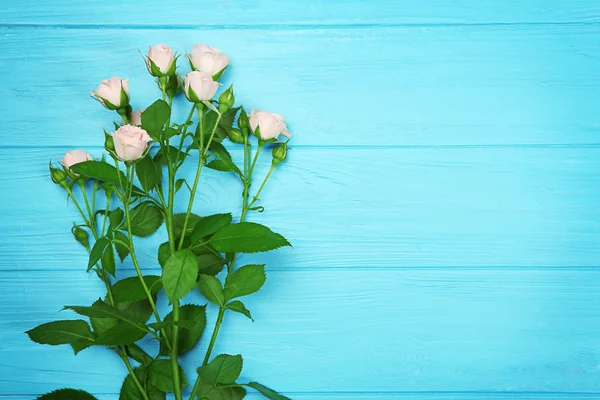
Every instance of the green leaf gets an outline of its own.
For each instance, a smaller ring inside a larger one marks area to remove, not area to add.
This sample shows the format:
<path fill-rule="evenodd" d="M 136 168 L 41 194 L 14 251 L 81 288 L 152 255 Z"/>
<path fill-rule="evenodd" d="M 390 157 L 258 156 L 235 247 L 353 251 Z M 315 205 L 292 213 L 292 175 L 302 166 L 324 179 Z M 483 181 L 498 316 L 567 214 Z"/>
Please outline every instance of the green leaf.
<path fill-rule="evenodd" d="M 91 307 L 79 306 L 65 306 L 64 309 L 69 309 L 83 316 L 98 318 L 113 318 L 118 320 L 127 325 L 130 325 L 144 333 L 140 338 L 149 332 L 148 328 L 140 322 L 132 318 L 128 313 L 120 311 L 100 300 L 97 300 Z"/>
<path fill-rule="evenodd" d="M 157 360 L 151 364 L 148 370 L 149 378 L 150 383 L 164 392 L 173 392 L 174 390 L 173 377 L 170 360 Z M 179 371 L 181 388 L 186 387 L 188 384 L 184 372 L 180 367 Z"/>
<path fill-rule="evenodd" d="M 186 183 L 186 180 L 182 178 L 180 179 L 178 179 L 175 184 L 175 192 L 177 193 L 181 188 L 184 183 Z"/>
<path fill-rule="evenodd" d="M 245 315 L 246 317 L 250 319 L 254 322 L 250 312 L 241 301 L 237 300 L 231 302 L 226 305 L 226 309 Z"/>
<path fill-rule="evenodd" d="M 262 395 L 271 400 L 291 400 L 291 399 L 285 396 L 280 394 L 273 390 L 257 382 L 249 382 L 246 386 L 250 387 L 256 390 L 262 394 Z"/>
<path fill-rule="evenodd" d="M 146 193 L 148 193 L 160 184 L 160 177 L 157 172 L 157 169 L 149 153 L 146 156 L 140 159 L 135 165 L 135 171 L 139 181 L 142 187 Z"/>
<path fill-rule="evenodd" d="M 182 132 L 177 129 L 170 127 L 164 130 L 162 134 L 162 139 L 166 141 L 167 141 L 172 137 L 180 134 Z"/>
<path fill-rule="evenodd" d="M 153 202 L 142 202 L 130 211 L 131 217 L 131 228 L 132 234 L 141 237 L 149 236 L 155 232 L 163 224 L 163 216 L 159 208 Z"/>
<path fill-rule="evenodd" d="M 155 360 L 149 355 L 141 348 L 135 344 L 130 345 L 126 346 L 126 350 L 129 357 L 130 357 L 141 364 L 148 365 Z"/>
<path fill-rule="evenodd" d="M 198 274 L 198 261 L 194 253 L 189 249 L 183 249 L 177 251 L 171 255 L 165 264 L 163 270 L 162 277 L 165 294 L 173 302 L 182 298 L 190 292 L 195 285 Z"/>
<path fill-rule="evenodd" d="M 114 243 L 115 251 L 116 249 L 118 256 L 122 263 L 126 257 L 127 257 L 129 253 L 129 248 L 119 243 Z M 125 243 L 128 243 L 129 239 L 128 238 L 123 232 L 119 231 L 115 231 L 114 234 L 114 239 L 118 240 Z"/>
<path fill-rule="evenodd" d="M 220 354 L 206 365 L 198 368 L 197 374 L 207 379 L 215 386 L 218 384 L 229 384 L 234 383 L 241 373 L 243 365 L 243 360 L 241 355 L 236 355 Z"/>
<path fill-rule="evenodd" d="M 75 164 L 70 167 L 70 171 L 87 178 L 95 179 L 99 181 L 111 183 L 119 187 L 119 177 L 122 184 L 126 186 L 127 180 L 123 172 L 119 171 L 113 166 L 104 161 L 92 160 Z"/>
<path fill-rule="evenodd" d="M 121 322 L 99 335 L 96 339 L 96 344 L 101 345 L 113 346 L 130 345 L 136 342 L 146 336 L 147 332 L 131 324 Z"/>
<path fill-rule="evenodd" d="M 198 286 L 200 291 L 205 298 L 209 301 L 215 304 L 220 305 L 224 305 L 224 294 L 222 286 L 220 281 L 216 277 L 208 275 L 200 274 L 198 280 Z"/>
<path fill-rule="evenodd" d="M 168 104 L 164 101 L 159 99 L 143 111 L 141 115 L 142 125 L 141 124 L 142 129 L 146 130 L 151 137 L 155 140 L 160 140 L 163 127 L 169 118 L 171 110 Z"/>
<path fill-rule="evenodd" d="M 94 337 L 87 322 L 83 320 L 62 320 L 42 324 L 26 332 L 31 340 L 37 343 L 43 344 L 54 345 L 69 344 L 73 345 L 82 342 L 92 344 L 94 343 Z"/>
<path fill-rule="evenodd" d="M 201 377 L 200 382 L 199 388 L 197 392 L 198 399 L 203 400 L 242 400 L 246 394 L 246 390 L 242 387 L 238 386 L 228 387 L 215 387 L 207 378 Z"/>
<path fill-rule="evenodd" d="M 214 159 L 216 160 L 212 160 L 207 163 L 206 162 L 206 167 L 217 171 L 226 172 L 231 172 L 234 170 L 228 164 L 223 161 L 219 159 Z"/>
<path fill-rule="evenodd" d="M 147 295 L 138 276 L 131 277 L 120 280 L 115 283 L 112 288 L 114 299 L 117 303 L 141 301 L 147 299 Z M 161 277 L 148 275 L 143 277 L 147 288 L 149 289 L 152 296 L 155 296 L 162 287 Z"/>
<path fill-rule="evenodd" d="M 224 291 L 226 302 L 234 298 L 248 295 L 257 292 L 264 284 L 266 280 L 266 275 L 264 269 L 264 265 L 248 265 L 241 267 L 228 276 L 226 280 Z"/>
<path fill-rule="evenodd" d="M 223 227 L 211 237 L 210 242 L 216 250 L 226 253 L 231 252 L 252 253 L 269 251 L 284 246 L 291 246 L 289 242 L 282 236 L 259 224 L 250 222 L 243 222 Z"/>
<path fill-rule="evenodd" d="M 110 226 L 114 229 L 112 230 L 117 230 L 120 226 L 123 221 L 124 217 L 124 211 L 120 208 L 116 208 L 108 212 L 108 216 L 110 224 Z"/>
<path fill-rule="evenodd" d="M 91 250 L 89 258 L 87 270 L 89 271 L 92 267 L 98 263 L 104 254 L 106 249 L 110 244 L 110 240 L 105 237 L 101 237 L 96 241 Z"/>
<path fill-rule="evenodd" d="M 194 243 L 200 242 L 203 237 L 213 234 L 227 225 L 231 224 L 232 219 L 232 215 L 229 213 L 225 213 L 221 214 L 216 214 L 200 218 L 196 223 L 192 232 L 191 238 L 192 248 Z"/>
<path fill-rule="evenodd" d="M 145 387 L 149 400 L 166 400 L 166 394 L 158 389 L 148 382 L 147 369 L 141 366 L 134 369 L 134 372 L 139 382 Z M 120 394 L 119 400 L 142 400 L 144 399 L 140 392 L 139 392 L 131 374 L 128 374 L 123 383 Z"/>
<path fill-rule="evenodd" d="M 173 215 L 173 234 L 175 238 L 180 238 L 183 232 L 183 226 L 186 214 L 184 213 L 178 213 Z M 191 234 L 196 224 L 201 218 L 197 214 L 190 213 L 186 227 L 185 235 L 187 236 Z"/>
<path fill-rule="evenodd" d="M 235 107 L 228 109 L 226 112 L 222 113 L 222 116 L 219 125 L 225 128 L 231 128 L 235 119 L 235 117 L 240 109 L 240 107 Z"/>
<path fill-rule="evenodd" d="M 210 146 L 211 151 L 215 155 L 232 170 L 241 177 L 242 173 L 235 163 L 233 161 L 229 153 L 222 144 L 216 142 L 212 142 Z"/>
<path fill-rule="evenodd" d="M 170 243 L 169 242 L 165 242 L 161 244 L 160 243 L 158 250 L 158 261 L 161 267 L 164 267 L 165 264 L 168 259 L 171 255 L 170 247 Z"/>
<path fill-rule="evenodd" d="M 115 276 L 116 271 L 116 267 L 114 251 L 111 244 L 105 250 L 104 254 L 102 256 L 102 265 L 106 271 L 112 275 L 113 276 Z"/>
<path fill-rule="evenodd" d="M 192 321 L 179 320 L 177 321 L 162 321 L 159 323 L 157 322 L 148 324 L 148 326 L 156 331 L 159 331 L 168 327 L 175 326 L 185 329 L 192 329 L 195 325 L 196 324 Z"/>
<path fill-rule="evenodd" d="M 178 329 L 178 352 L 180 355 L 185 353 L 192 349 L 199 341 L 204 331 L 206 323 L 206 306 L 201 306 L 189 304 L 180 307 L 180 321 L 192 322 L 195 324 L 189 329 Z M 160 354 L 164 355 L 168 355 L 168 349 L 161 341 Z M 165 327 L 167 337 L 172 338 L 173 336 L 173 331 L 171 326 Z M 173 316 L 171 312 L 163 319 L 167 323 L 173 320 Z"/>
<path fill-rule="evenodd" d="M 152 308 L 150 304 L 149 300 L 142 300 L 142 301 L 119 303 L 116 304 L 116 308 L 129 316 L 130 319 L 135 321 L 142 322 L 146 322 L 152 313 Z M 156 301 L 156 297 L 152 300 Z"/>
<path fill-rule="evenodd" d="M 60 389 L 43 395 L 36 398 L 36 400 L 97 400 L 97 398 L 90 394 L 82 390 L 70 389 Z"/>
<path fill-rule="evenodd" d="M 211 253 L 207 254 L 197 255 L 199 273 L 200 272 L 202 274 L 215 276 L 220 272 L 225 264 L 225 260 L 221 257 Z"/>
<path fill-rule="evenodd" d="M 163 147 L 159 149 L 154 157 L 154 161 L 161 164 L 166 165 L 168 162 L 168 158 L 170 158 L 171 162 L 178 158 L 179 162 L 182 162 L 188 154 L 182 150 L 180 153 L 179 149 L 173 146 L 166 146 L 168 147 Z"/>

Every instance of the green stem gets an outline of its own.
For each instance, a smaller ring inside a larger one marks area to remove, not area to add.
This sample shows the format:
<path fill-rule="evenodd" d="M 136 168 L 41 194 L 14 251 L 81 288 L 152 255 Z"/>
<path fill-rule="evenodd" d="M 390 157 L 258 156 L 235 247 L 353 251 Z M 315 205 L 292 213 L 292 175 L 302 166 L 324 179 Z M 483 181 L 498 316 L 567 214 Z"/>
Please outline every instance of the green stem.
<path fill-rule="evenodd" d="M 217 127 L 221 119 L 221 114 L 219 113 L 214 127 L 207 143 L 206 148 L 201 148 L 199 151 L 199 156 L 198 165 L 194 182 L 192 189 L 190 193 L 190 198 L 188 206 L 184 220 L 183 228 L 183 232 L 186 231 L 194 200 L 200 177 L 206 154 L 216 132 Z M 179 243 L 179 248 L 181 248 L 183 244 L 184 238 L 183 234 Z M 202 131 L 201 134 L 202 137 Z"/>
<path fill-rule="evenodd" d="M 252 164 L 249 170 L 249 180 L 251 179 L 254 169 L 260 154 L 266 143 L 262 141 L 259 140 L 258 145 L 257 151 L 252 162 Z"/>
<path fill-rule="evenodd" d="M 111 201 L 111 196 L 107 196 L 107 203 L 104 216 L 101 233 L 103 237 L 106 231 L 106 224 L 108 219 L 108 215 Z"/>
<path fill-rule="evenodd" d="M 175 241 L 173 229 L 173 217 L 175 176 L 174 166 L 170 157 L 169 152 L 165 152 L 167 158 L 168 176 L 169 174 L 168 185 L 168 200 L 166 213 L 166 226 L 168 235 L 171 254 L 175 253 Z M 172 370 L 174 389 L 174 395 L 176 400 L 181 400 L 181 393 L 178 358 L 178 329 L 177 325 L 172 325 L 172 341 L 170 346 L 170 355 Z M 179 309 L 180 305 L 178 300 L 173 302 L 173 321 L 176 322 L 179 320 Z M 185 230 L 182 231 L 182 236 L 185 236 Z"/>
<path fill-rule="evenodd" d="M 115 350 L 124 362 L 128 370 L 130 375 L 133 379 L 135 385 L 138 390 L 142 396 L 144 400 L 149 400 L 149 398 L 146 392 L 134 372 L 127 355 L 124 348 L 122 346 L 121 351 L 119 351 Z"/>
<path fill-rule="evenodd" d="M 117 352 L 121 357 L 131 375 L 134 382 L 144 400 L 149 400 L 149 399 L 144 389 L 136 376 L 133 372 L 132 367 L 128 358 L 126 355 L 126 351 L 124 346 L 120 346 L 121 353 Z M 84 220 L 91 220 L 93 219 L 93 214 L 95 211 L 95 196 L 97 182 L 95 180 L 94 185 L 91 210 L 88 201 L 87 196 L 85 196 L 85 187 L 82 183 L 80 185 L 84 194 L 84 199 L 86 204 L 86 208 L 88 212 L 88 217 L 87 219 L 79 206 L 78 208 Z M 111 306 L 115 307 L 115 303 L 110 282 L 107 271 L 102 262 L 101 261 L 102 281 L 104 282 L 107 292 L 108 299 Z M 96 229 L 95 224 L 88 224 L 89 227 L 95 239 L 98 240 L 98 235 Z M 108 198 L 107 203 L 106 210 L 108 210 L 110 203 L 110 198 Z M 71 192 L 70 194 L 74 202 L 76 202 Z M 87 248 L 88 252 L 90 252 L 89 246 Z M 106 220 L 106 213 L 105 215 L 105 222 Z"/>
<path fill-rule="evenodd" d="M 84 220 L 85 224 L 89 227 L 90 226 L 90 222 L 86 216 L 83 210 L 77 201 L 73 193 L 70 188 L 67 185 L 65 189 L 66 189 L 68 194 L 71 198 L 76 207 Z"/>
<path fill-rule="evenodd" d="M 127 224 L 128 238 L 128 245 L 133 264 L 143 289 L 151 306 L 152 310 L 157 322 L 160 323 L 161 319 L 156 307 L 156 305 L 149 289 L 146 284 L 137 259 L 134 248 L 133 236 L 131 228 L 131 220 L 129 207 L 133 183 L 131 177 L 133 167 L 127 165 L 127 178 L 130 183 L 130 187 L 128 193 L 124 199 L 124 204 L 125 216 Z M 164 336 L 167 343 L 168 341 L 167 336 Z"/>
<path fill-rule="evenodd" d="M 253 197 L 253 199 L 247 207 L 247 210 L 251 208 L 259 198 L 260 193 L 261 193 L 274 170 L 276 166 L 277 165 L 273 164 L 272 165 L 270 169 L 262 183 L 257 192 Z"/>
<path fill-rule="evenodd" d="M 214 330 L 210 340 L 208 348 L 204 359 L 202 365 L 203 366 L 207 365 L 213 348 L 215 344 L 223 319 L 225 311 L 225 307 L 221 306 L 218 314 Z M 189 400 L 194 400 L 196 393 L 199 388 L 201 380 L 199 375 L 195 383 L 189 398 Z"/>
<path fill-rule="evenodd" d="M 188 126 L 193 116 L 194 112 L 196 108 L 195 104 L 193 104 L 187 119 L 184 125 L 184 127 L 183 131 L 181 135 L 180 142 L 178 148 L 177 156 L 175 162 L 176 165 L 179 161 L 179 159 L 187 133 Z"/>
<path fill-rule="evenodd" d="M 259 146 L 254 160 L 252 166 L 247 170 L 247 174 L 244 174 L 244 181 L 243 179 L 244 186 L 242 208 L 240 222 L 244 222 L 247 212 L 248 207 L 247 203 L 250 184 L 252 176 L 252 172 L 260 151 L 264 145 L 259 142 Z M 221 305 L 209 344 L 203 362 L 202 367 L 208 364 L 212 352 L 222 324 L 224 316 L 226 310 L 224 306 Z M 189 400 L 194 400 L 195 396 L 200 384 L 201 380 L 200 376 L 198 376 L 189 398 Z M 228 265 L 227 277 L 232 273 L 236 259 L 236 254 L 234 252 Z M 246 137 L 244 145 L 244 166 L 249 165 L 249 163 L 247 163 L 252 153 L 246 152 L 247 139 Z"/>

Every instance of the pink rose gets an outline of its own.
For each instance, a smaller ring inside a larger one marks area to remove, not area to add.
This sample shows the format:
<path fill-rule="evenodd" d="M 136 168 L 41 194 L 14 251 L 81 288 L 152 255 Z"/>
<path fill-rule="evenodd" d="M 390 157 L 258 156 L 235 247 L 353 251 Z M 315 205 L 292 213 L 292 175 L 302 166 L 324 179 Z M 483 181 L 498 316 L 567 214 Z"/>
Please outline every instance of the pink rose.
<path fill-rule="evenodd" d="M 188 100 L 195 103 L 211 100 L 214 96 L 219 86 L 218 82 L 213 81 L 212 77 L 210 74 L 198 71 L 192 71 L 187 74 L 188 75 L 183 77 L 184 83 L 184 92 Z"/>
<path fill-rule="evenodd" d="M 93 160 L 92 156 L 83 150 L 72 150 L 66 152 L 63 158 L 60 162 L 64 167 L 69 168 L 73 165 L 86 161 Z"/>
<path fill-rule="evenodd" d="M 146 59 L 148 71 L 154 76 L 160 76 L 171 75 L 175 73 L 175 58 L 171 48 L 163 44 L 158 44 L 149 48 Z M 152 62 L 156 68 L 153 71 Z"/>
<path fill-rule="evenodd" d="M 276 113 L 271 113 L 259 110 L 253 110 L 249 116 L 250 127 L 254 133 L 259 126 L 259 133 L 262 140 L 268 140 L 277 138 L 280 134 L 287 137 L 291 137 L 291 133 L 288 131 L 282 116 Z"/>
<path fill-rule="evenodd" d="M 130 96 L 128 86 L 128 79 L 123 80 L 121 77 L 113 77 L 102 81 L 96 92 L 91 91 L 91 96 L 97 100 L 105 107 L 111 110 L 115 110 L 126 107 L 129 103 Z"/>
<path fill-rule="evenodd" d="M 145 130 L 135 126 L 129 125 L 123 125 L 115 132 L 111 133 L 114 143 L 115 152 L 120 159 L 124 161 L 133 161 L 143 157 L 146 150 L 151 139 Z"/>
<path fill-rule="evenodd" d="M 214 76 L 225 69 L 230 64 L 231 60 L 223 53 L 219 49 L 202 44 L 198 44 L 194 46 L 193 45 L 192 54 L 186 54 L 187 57 L 193 69 Z"/>

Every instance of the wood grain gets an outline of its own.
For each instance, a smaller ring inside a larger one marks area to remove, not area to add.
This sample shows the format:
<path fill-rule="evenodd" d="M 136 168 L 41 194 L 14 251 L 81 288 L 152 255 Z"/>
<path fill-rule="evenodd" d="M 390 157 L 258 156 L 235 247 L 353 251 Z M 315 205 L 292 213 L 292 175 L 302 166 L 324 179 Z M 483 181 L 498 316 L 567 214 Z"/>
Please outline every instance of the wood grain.
<path fill-rule="evenodd" d="M 90 89 L 95 89 L 100 81 L 114 75 L 129 78 L 134 108 L 146 107 L 160 95 L 137 52 L 161 40 L 182 52 L 200 40 L 219 47 L 231 56 L 233 63 L 224 83 L 234 83 L 238 101 L 249 109 L 256 108 L 279 112 L 287 118 L 296 146 L 446 146 L 582 144 L 599 144 L 600 125 L 596 105 L 600 92 L 600 33 L 595 25 L 527 25 L 523 26 L 429 27 L 386 27 L 378 29 L 317 29 L 179 30 L 3 29 L 0 44 L 0 68 L 4 71 L 0 94 L 0 115 L 8 128 L 3 131 L 3 145 L 32 146 L 99 146 L 98 136 L 104 129 L 111 129 L 116 114 L 107 111 L 89 97 Z M 183 121 L 190 105 L 182 98 L 176 105 L 176 117 Z M 188 67 L 182 60 L 180 72 L 185 73 Z"/>
<path fill-rule="evenodd" d="M 256 379 L 288 393 L 382 393 L 431 391 L 468 392 L 474 391 L 549 392 L 600 392 L 597 322 L 600 317 L 600 270 L 468 270 L 421 270 L 391 271 L 366 269 L 357 271 L 271 271 L 262 292 L 244 300 L 256 319 L 255 324 L 236 314 L 227 318 L 215 352 L 242 353 L 245 357 L 243 379 Z M 89 391 L 101 393 L 117 393 L 124 371 L 117 359 L 104 349 L 89 349 L 74 357 L 70 348 L 34 345 L 22 332 L 45 321 L 75 317 L 67 311 L 56 313 L 66 304 L 89 304 L 103 294 L 102 285 L 92 274 L 50 271 L 46 272 L 6 272 L 0 275 L 0 340 L 3 360 L 0 366 L 0 384 L 4 395 L 41 393 L 57 387 L 79 383 Z M 182 361 L 190 377 L 201 359 L 206 340 Z M 204 303 L 199 295 L 191 294 L 183 302 Z M 166 307 L 166 299 L 160 299 L 160 308 Z"/>
<path fill-rule="evenodd" d="M 455 24 L 596 22 L 600 20 L 600 5 L 590 0 L 541 0 L 491 1 L 463 0 L 459 2 L 451 0 L 432 0 L 425 2 L 417 0 L 372 0 L 367 2 L 355 0 L 340 0 L 325 2 L 314 0 L 253 1 L 225 0 L 217 2 L 197 1 L 192 4 L 184 0 L 172 0 L 167 4 L 157 0 L 145 1 L 143 6 L 134 0 L 119 1 L 118 6 L 110 2 L 95 0 L 83 2 L 75 0 L 62 0 L 56 4 L 31 0 L 7 2 L 0 17 L 0 24 L 19 24 L 72 25 L 143 26 L 155 25 L 173 27 L 188 25 L 200 28 L 209 28 L 215 25 L 220 26 L 291 25 L 314 24 L 322 25 L 343 24 Z"/>
<path fill-rule="evenodd" d="M 287 164 L 274 174 L 264 193 L 265 213 L 251 215 L 252 220 L 265 224 L 290 239 L 295 247 L 259 256 L 244 256 L 244 260 L 264 260 L 271 269 L 360 267 L 378 268 L 439 267 L 597 267 L 600 256 L 600 210 L 591 206 L 600 196 L 600 149 L 595 147 L 523 149 L 518 148 L 438 149 L 292 149 Z M 48 178 L 47 160 L 58 160 L 65 149 L 1 149 L 0 170 L 12 172 L 3 174 L 0 190 L 3 239 L 0 243 L 0 270 L 82 270 L 87 263 L 87 254 L 73 239 L 70 232 L 71 222 L 80 220 L 74 206 L 67 205 L 65 193 Z M 208 170 L 203 179 L 194 210 L 201 216 L 223 211 L 237 213 L 241 188 L 231 175 Z M 158 234 L 139 240 L 138 253 L 141 261 L 146 267 L 157 268 L 155 250 L 167 238 L 162 229 Z M 265 172 L 269 159 L 260 162 L 259 176 Z M 187 196 L 182 191 L 178 208 L 183 210 Z M 191 166 L 182 176 L 192 179 Z"/>

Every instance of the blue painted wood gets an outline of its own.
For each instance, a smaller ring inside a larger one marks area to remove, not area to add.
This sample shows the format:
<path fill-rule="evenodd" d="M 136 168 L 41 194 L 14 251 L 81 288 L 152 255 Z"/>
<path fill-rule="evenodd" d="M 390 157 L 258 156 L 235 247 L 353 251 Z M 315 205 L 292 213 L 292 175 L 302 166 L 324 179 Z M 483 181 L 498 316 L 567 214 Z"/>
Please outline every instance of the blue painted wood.
<path fill-rule="evenodd" d="M 89 93 L 101 80 L 114 75 L 129 76 L 133 107 L 142 108 L 154 101 L 158 94 L 137 51 L 161 40 L 182 51 L 201 41 L 213 44 L 232 56 L 233 64 L 224 81 L 234 83 L 238 101 L 247 107 L 278 111 L 288 119 L 292 131 L 298 133 L 294 139 L 294 146 L 351 145 L 406 146 L 481 145 L 598 144 L 600 132 L 596 103 L 600 95 L 600 30 L 594 25 L 573 25 L 407 27 L 272 30 L 252 29 L 244 31 L 221 29 L 213 30 L 1 29 L 0 66 L 4 72 L 0 103 L 10 129 L 2 133 L 14 146 L 98 146 L 97 134 L 104 128 L 110 129 L 113 116 L 89 98 Z M 182 99 L 177 115 L 182 119 L 187 115 L 187 103 Z M 181 73 L 188 71 L 187 63 L 181 62 Z M 49 53 L 51 58 L 40 64 Z"/>
<path fill-rule="evenodd" d="M 383 149 L 379 148 L 339 149 L 300 148 L 291 150 L 286 164 L 274 174 L 263 196 L 266 213 L 251 215 L 252 220 L 264 223 L 290 238 L 295 247 L 260 256 L 244 256 L 243 261 L 264 260 L 269 268 L 285 270 L 300 268 L 341 268 L 362 267 L 391 269 L 399 267 L 561 267 L 565 266 L 596 267 L 600 258 L 600 210 L 590 205 L 600 198 L 600 149 L 596 147 L 510 148 Z M 76 209 L 67 205 L 65 194 L 48 178 L 48 159 L 58 160 L 65 149 L 41 149 L 0 149 L 0 170 L 14 170 L 0 185 L 0 198 L 12 200 L 0 202 L 0 213 L 6 237 L 0 243 L 0 270 L 61 270 L 82 271 L 87 262 L 86 252 L 71 238 L 71 221 L 79 220 Z M 234 211 L 238 215 L 241 187 L 231 175 L 206 170 L 194 210 L 200 214 Z M 140 240 L 139 258 L 147 268 L 157 268 L 156 247 L 166 240 L 166 232 Z M 265 174 L 269 159 L 260 162 L 259 174 Z M 33 205 L 30 199 L 42 195 L 44 203 Z M 185 192 L 181 192 L 179 209 L 184 210 Z M 181 176 L 194 179 L 191 169 Z M 44 215 L 44 223 L 40 223 L 39 215 Z M 132 268 L 128 260 L 124 267 Z"/>
<path fill-rule="evenodd" d="M 436 0 L 244 1 L 196 2 L 173 0 L 167 8 L 163 2 L 122 0 L 116 13 L 113 3 L 98 0 L 46 2 L 23 0 L 3 3 L 0 18 L 0 114 L 3 124 L 0 153 L 0 399 L 26 399 L 67 384 L 90 390 L 101 400 L 114 400 L 124 373 L 117 359 L 97 348 L 73 357 L 69 348 L 51 348 L 30 343 L 22 331 L 46 321 L 71 315 L 57 312 L 64 304 L 87 304 L 103 294 L 99 283 L 83 271 L 86 255 L 72 240 L 68 228 L 77 215 L 47 176 L 47 159 L 57 160 L 69 147 L 83 147 L 98 155 L 102 128 L 110 127 L 112 117 L 87 96 L 100 80 L 116 73 L 130 77 L 134 106 L 146 106 L 158 95 L 135 51 L 162 40 L 182 50 L 200 41 L 220 47 L 235 60 L 224 81 L 234 83 L 239 102 L 283 113 L 295 135 L 289 161 L 274 177 L 264 196 L 265 213 L 254 217 L 286 235 L 296 247 L 266 256 L 269 279 L 265 290 L 247 301 L 257 320 L 254 324 L 237 317 L 227 319 L 217 350 L 245 354 L 245 376 L 261 380 L 297 399 L 585 399 L 600 398 L 599 337 L 600 172 L 598 99 L 600 95 L 600 2 L 589 0 L 522 0 L 514 1 Z M 200 214 L 237 210 L 240 190 L 229 176 L 212 172 L 205 175 L 195 210 Z M 164 232 L 139 242 L 143 267 L 158 273 L 154 248 L 165 239 Z M 189 375 L 200 361 L 200 350 L 184 358 Z M 120 277 L 132 272 L 126 261 Z"/>
<path fill-rule="evenodd" d="M 285 392 L 343 393 L 448 391 L 455 392 L 489 391 L 534 392 L 600 392 L 600 378 L 597 329 L 600 312 L 600 270 L 491 269 L 483 270 L 376 270 L 364 268 L 359 270 L 269 271 L 264 289 L 244 301 L 255 317 L 255 323 L 235 314 L 226 318 L 216 352 L 242 353 L 245 358 L 242 379 L 258 379 Z M 118 390 L 125 369 L 113 354 L 102 349 L 88 349 L 75 356 L 69 347 L 52 347 L 32 344 L 22 332 L 40 323 L 56 319 L 75 318 L 73 312 L 59 311 L 65 304 L 89 304 L 103 294 L 102 284 L 91 274 L 67 271 L 45 272 L 5 272 L 0 277 L 0 337 L 2 360 L 0 367 L 0 386 L 5 394 L 31 394 L 74 383 L 96 393 L 113 393 Z M 198 349 L 185 356 L 183 362 L 189 375 L 200 362 L 206 343 L 204 339 Z M 194 292 L 182 302 L 205 303 Z M 209 325 L 215 316 L 214 308 L 209 308 Z M 158 307 L 164 309 L 167 301 L 161 296 Z"/>
<path fill-rule="evenodd" d="M 100 0 L 85 1 L 67 0 L 51 3 L 28 0 L 19 1 L 9 0 L 3 7 L 0 24 L 48 24 L 128 26 L 165 26 L 170 28 L 186 25 L 202 28 L 226 25 L 291 25 L 314 24 L 318 25 L 345 24 L 369 25 L 374 24 L 425 24 L 544 23 L 600 22 L 600 6 L 597 2 L 588 0 L 527 0 L 505 1 L 493 0 L 481 1 L 429 0 L 425 2 L 418 0 L 338 0 L 332 1 L 306 0 L 260 1 L 238 0 L 222 0 L 217 3 L 204 0 L 191 2 L 184 0 L 170 0 L 168 6 L 161 0 L 145 1 L 142 8 L 136 0 L 122 0 L 117 4 Z"/>

